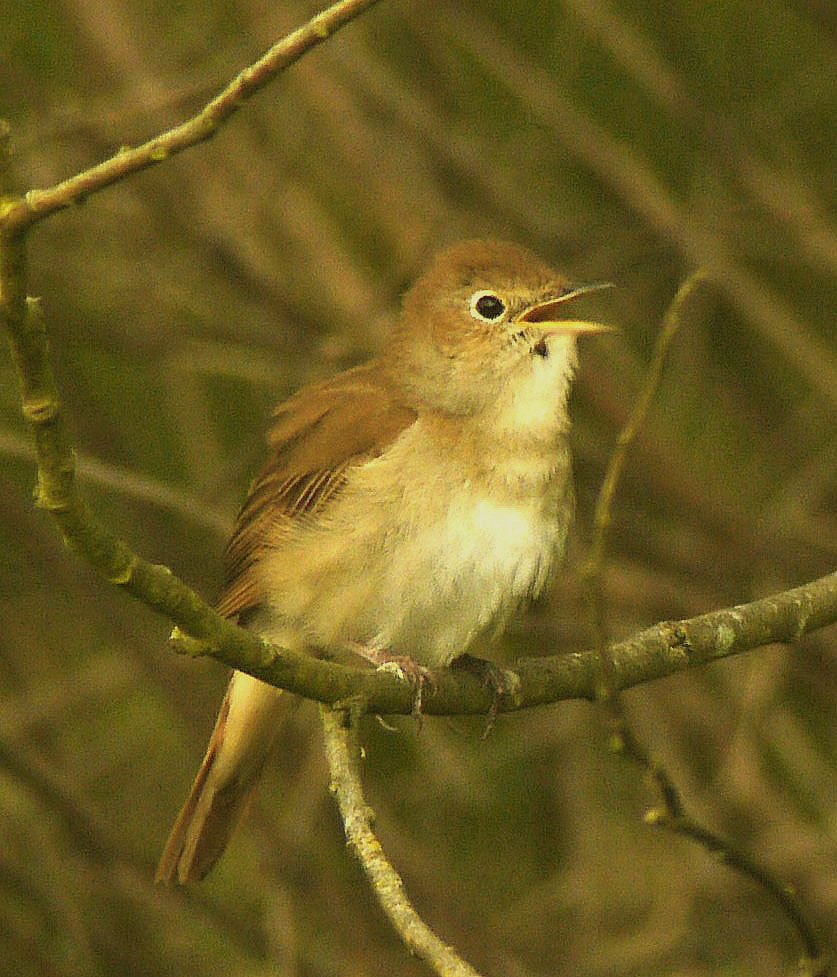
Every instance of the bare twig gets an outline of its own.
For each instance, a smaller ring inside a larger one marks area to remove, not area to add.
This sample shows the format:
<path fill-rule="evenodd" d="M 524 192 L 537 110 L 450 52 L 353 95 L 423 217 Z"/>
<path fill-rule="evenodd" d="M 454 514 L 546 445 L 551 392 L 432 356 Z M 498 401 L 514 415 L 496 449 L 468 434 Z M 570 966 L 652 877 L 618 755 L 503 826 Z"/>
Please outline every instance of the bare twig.
<path fill-rule="evenodd" d="M 660 780 L 664 787 L 663 794 L 665 801 L 664 807 L 650 809 L 645 816 L 646 823 L 665 828 L 697 843 L 724 864 L 744 875 L 767 892 L 796 930 L 803 947 L 803 956 L 800 961 L 800 974 L 804 977 L 829 977 L 829 965 L 816 934 L 810 924 L 792 886 L 778 879 L 744 852 L 736 848 L 727 840 L 708 830 L 691 818 L 683 808 L 682 803 L 669 778 L 664 775 Z"/>
<path fill-rule="evenodd" d="M 32 189 L 22 197 L 6 200 L 0 207 L 0 233 L 19 232 L 59 210 L 80 202 L 88 196 L 137 172 L 162 162 L 171 156 L 210 139 L 244 102 L 312 49 L 326 40 L 339 29 L 375 4 L 379 0 L 341 0 L 312 18 L 304 25 L 275 44 L 259 59 L 245 69 L 198 113 L 190 119 L 136 147 L 123 147 L 114 156 L 47 189 Z"/>
<path fill-rule="evenodd" d="M 75 476 L 75 459 L 64 430 L 59 398 L 50 367 L 44 323 L 37 303 L 24 303 L 19 284 L 23 257 L 19 242 L 0 238 L 0 314 L 8 330 L 20 379 L 23 410 L 33 429 L 38 459 L 38 503 L 52 514 L 69 545 L 110 581 L 175 623 L 190 638 L 178 637 L 178 649 L 191 654 L 208 655 L 303 696 L 330 703 L 362 694 L 371 712 L 408 714 L 413 708 L 412 691 L 391 675 L 326 662 L 305 654 L 272 647 L 218 615 L 167 568 L 143 561 L 127 544 L 96 523 L 78 491 Z M 736 608 L 714 612 L 689 621 L 664 623 L 610 648 L 614 688 L 621 689 L 773 642 L 798 640 L 803 634 L 837 620 L 837 573 L 799 588 Z M 562 699 L 594 696 L 599 656 L 596 651 L 519 663 L 520 695 L 517 703 L 504 696 L 502 709 L 521 708 Z M 491 693 L 474 677 L 442 670 L 424 700 L 425 713 L 486 713 L 491 704 Z"/>
<path fill-rule="evenodd" d="M 627 458 L 628 450 L 635 440 L 644 422 L 659 384 L 669 348 L 681 325 L 684 309 L 697 288 L 706 278 L 705 270 L 699 268 L 680 287 L 668 310 L 655 346 L 644 385 L 627 421 L 621 431 L 610 459 L 598 497 L 593 520 L 594 535 L 585 575 L 587 579 L 599 648 L 604 649 L 608 644 L 605 622 L 602 577 L 606 546 L 611 522 L 611 511 L 616 492 Z M 617 690 L 617 686 L 612 683 L 603 692 L 604 697 Z M 605 672 L 604 679 L 607 684 L 607 663 L 603 661 Z"/>
<path fill-rule="evenodd" d="M 449 946 L 443 943 L 419 916 L 406 894 L 402 880 L 387 858 L 372 828 L 373 813 L 366 803 L 357 767 L 358 749 L 355 726 L 346 713 L 322 705 L 321 717 L 324 730 L 326 754 L 331 778 L 330 787 L 336 798 L 348 841 L 361 863 L 381 906 L 408 949 L 422 959 L 442 977 L 479 977 L 478 973 Z"/>
<path fill-rule="evenodd" d="M 668 350 L 681 324 L 684 309 L 695 289 L 707 276 L 699 269 L 679 289 L 668 311 L 656 343 L 644 385 L 629 417 L 619 436 L 601 487 L 594 515 L 594 537 L 585 574 L 600 667 L 595 696 L 607 707 L 611 722 L 613 747 L 641 768 L 655 785 L 662 803 L 646 814 L 646 822 L 691 839 L 726 864 L 759 885 L 774 901 L 793 926 L 803 948 L 801 971 L 806 977 L 826 977 L 827 965 L 817 937 L 792 889 L 730 842 L 699 824 L 687 812 L 677 787 L 664 765 L 651 756 L 636 736 L 625 714 L 619 693 L 622 686 L 616 659 L 608 638 L 603 580 L 605 557 L 613 503 L 629 450 L 644 422 L 659 385 Z M 716 647 L 735 639 L 741 619 L 734 608 L 725 620 L 718 618 L 712 628 Z M 684 623 L 673 628 L 686 647 L 693 648 L 693 642 L 686 631 L 700 630 Z"/>

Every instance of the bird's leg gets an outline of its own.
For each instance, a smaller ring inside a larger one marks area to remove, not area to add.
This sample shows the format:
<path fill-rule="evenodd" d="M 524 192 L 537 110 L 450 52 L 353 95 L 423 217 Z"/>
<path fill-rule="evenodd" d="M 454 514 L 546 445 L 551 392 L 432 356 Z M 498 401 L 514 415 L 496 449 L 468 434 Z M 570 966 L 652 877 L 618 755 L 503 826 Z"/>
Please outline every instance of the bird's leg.
<path fill-rule="evenodd" d="M 396 655 L 385 649 L 381 649 L 369 646 L 359 642 L 349 641 L 348 646 L 351 651 L 375 665 L 378 669 L 393 672 L 398 678 L 411 684 L 416 689 L 413 707 L 413 716 L 421 717 L 422 698 L 424 686 L 428 683 L 432 686 L 433 680 L 431 672 L 408 655 Z"/>
<path fill-rule="evenodd" d="M 480 679 L 486 687 L 492 691 L 492 700 L 488 713 L 486 726 L 483 735 L 483 739 L 488 736 L 495 724 L 499 711 L 502 698 L 507 695 L 513 702 L 518 692 L 520 681 L 515 673 L 501 668 L 491 661 L 473 656 L 466 653 L 454 659 L 450 667 L 466 670 Z"/>

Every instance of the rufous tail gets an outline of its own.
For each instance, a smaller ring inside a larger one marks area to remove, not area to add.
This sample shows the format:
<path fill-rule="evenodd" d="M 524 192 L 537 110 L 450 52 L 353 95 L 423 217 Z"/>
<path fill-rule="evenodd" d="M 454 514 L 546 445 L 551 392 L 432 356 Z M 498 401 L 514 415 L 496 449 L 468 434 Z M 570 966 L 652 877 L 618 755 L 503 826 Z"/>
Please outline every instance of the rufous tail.
<path fill-rule="evenodd" d="M 189 795 L 172 829 L 159 862 L 155 881 L 170 883 L 189 883 L 204 878 L 222 854 L 256 784 L 276 733 L 282 705 L 281 691 L 237 670 L 231 679 L 204 758 Z"/>

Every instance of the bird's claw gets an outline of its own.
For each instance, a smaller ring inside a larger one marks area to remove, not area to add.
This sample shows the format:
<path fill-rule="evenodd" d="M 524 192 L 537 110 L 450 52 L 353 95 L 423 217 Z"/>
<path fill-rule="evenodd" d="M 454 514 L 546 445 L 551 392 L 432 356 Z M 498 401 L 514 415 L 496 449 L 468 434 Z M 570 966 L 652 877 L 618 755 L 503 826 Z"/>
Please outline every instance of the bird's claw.
<path fill-rule="evenodd" d="M 424 688 L 428 683 L 432 688 L 435 684 L 430 670 L 423 666 L 407 655 L 396 655 L 384 650 L 371 647 L 357 643 L 352 643 L 351 647 L 354 652 L 374 664 L 378 670 L 392 674 L 401 681 L 410 684 L 415 690 L 415 695 L 412 712 L 415 717 L 420 718 L 422 713 L 422 701 Z"/>
<path fill-rule="evenodd" d="M 415 695 L 412 712 L 415 717 L 420 718 L 422 714 L 422 702 L 425 685 L 429 684 L 433 686 L 434 682 L 430 670 L 416 662 L 408 656 L 389 655 L 377 667 L 377 671 L 384 671 L 393 674 L 401 681 L 410 684 L 415 690 Z"/>
<path fill-rule="evenodd" d="M 495 724 L 500 710 L 500 705 L 503 698 L 507 697 L 513 702 L 518 701 L 520 688 L 520 679 L 515 672 L 501 668 L 492 662 L 465 653 L 453 661 L 452 667 L 460 668 L 470 672 L 480 679 L 486 687 L 492 691 L 492 700 L 489 709 L 485 728 L 482 735 L 483 739 L 487 738 Z"/>

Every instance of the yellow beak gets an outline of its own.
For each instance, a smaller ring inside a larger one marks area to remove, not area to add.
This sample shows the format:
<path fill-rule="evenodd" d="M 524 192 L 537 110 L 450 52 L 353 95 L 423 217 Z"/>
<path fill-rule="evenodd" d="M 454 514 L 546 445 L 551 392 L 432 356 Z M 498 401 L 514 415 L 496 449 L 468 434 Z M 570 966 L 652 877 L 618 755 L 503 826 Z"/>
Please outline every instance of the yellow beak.
<path fill-rule="evenodd" d="M 524 311 L 518 318 L 518 322 L 536 324 L 547 334 L 566 334 L 579 335 L 585 333 L 608 332 L 615 331 L 615 327 L 594 321 L 582 320 L 573 320 L 557 318 L 565 302 L 582 295 L 612 287 L 612 283 L 603 282 L 569 287 L 559 296 L 537 304 Z"/>

